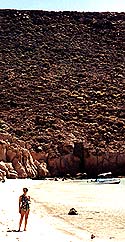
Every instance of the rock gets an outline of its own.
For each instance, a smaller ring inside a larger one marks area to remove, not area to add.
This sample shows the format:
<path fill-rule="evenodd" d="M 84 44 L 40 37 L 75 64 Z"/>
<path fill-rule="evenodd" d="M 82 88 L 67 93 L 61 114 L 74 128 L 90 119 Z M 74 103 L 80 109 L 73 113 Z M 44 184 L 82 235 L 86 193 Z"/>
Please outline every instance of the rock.
<path fill-rule="evenodd" d="M 102 150 L 104 151 L 97 152 L 96 150 L 91 152 L 90 150 L 88 155 L 88 151 L 84 153 L 85 155 L 84 159 L 85 161 L 85 168 L 87 175 L 91 177 L 93 175 L 97 176 L 97 174 L 105 172 L 108 172 L 110 169 L 112 173 L 117 175 L 120 174 L 124 174 L 125 170 L 125 156 L 123 152 L 119 152 L 115 151 L 115 152 L 111 149 L 107 151 L 109 152 Z"/>
<path fill-rule="evenodd" d="M 0 9 L 0 15 L 3 22 L 1 38 L 1 54 L 4 50 L 5 56 L 0 65 L 2 71 L 1 78 L 1 113 L 0 127 L 2 132 L 6 131 L 27 142 L 32 148 L 36 146 L 39 152 L 40 148 L 48 153 L 51 145 L 54 144 L 61 156 L 71 153 L 73 148 L 71 144 L 80 143 L 85 139 L 91 146 L 95 148 L 97 143 L 104 141 L 106 145 L 110 142 L 114 142 L 115 146 L 123 139 L 124 129 L 124 100 L 123 91 L 124 64 L 119 60 L 123 59 L 124 21 L 124 13 L 85 13 L 61 12 L 50 13 L 46 11 L 21 11 L 21 16 L 17 10 L 4 10 Z M 75 37 L 70 44 L 71 32 L 73 32 Z M 86 37 L 88 41 L 89 55 L 86 46 Z M 17 29 L 20 29 L 20 33 L 17 33 Z M 104 68 L 107 62 L 108 68 Z M 10 138 L 7 134 L 8 140 L 10 143 Z M 19 145 L 25 148 L 23 143 Z M 64 35 L 63 26 L 66 30 Z M 112 57 L 115 51 L 115 58 Z M 24 18 L 26 14 L 29 18 Z M 107 49 L 107 40 L 109 44 Z M 10 48 L 12 55 L 10 57 Z M 114 126 L 110 125 L 112 121 Z M 109 36 L 109 29 L 111 34 Z M 13 29 L 13 35 L 11 29 Z M 116 145 L 114 141 L 117 141 Z"/>
<path fill-rule="evenodd" d="M 18 177 L 21 178 L 27 178 L 27 174 L 25 168 L 17 158 L 15 158 L 12 162 L 14 168 L 17 173 L 18 173 Z"/>
<path fill-rule="evenodd" d="M 58 167 L 61 167 L 59 166 L 60 162 L 60 158 L 56 157 L 58 158 L 54 158 L 48 159 L 48 168 L 52 177 L 58 176 L 59 172 Z"/>
<path fill-rule="evenodd" d="M 7 155 L 7 161 L 12 162 L 13 160 L 16 156 L 16 150 L 14 150 L 11 146 L 7 151 L 6 157 Z"/>
<path fill-rule="evenodd" d="M 58 158 L 53 158 L 49 159 L 48 157 L 48 168 L 50 172 L 51 175 L 54 176 L 63 176 L 67 174 L 68 173 L 70 173 L 70 177 L 71 176 L 77 175 L 75 174 L 80 171 L 80 160 L 77 156 L 76 158 L 73 154 L 68 154 L 66 155 L 65 155 L 59 158 L 57 157 Z"/>
<path fill-rule="evenodd" d="M 1 140 L 0 141 L 0 161 L 5 161 L 6 163 L 6 157 L 7 145 L 5 141 Z"/>
<path fill-rule="evenodd" d="M 28 177 L 32 177 L 32 178 L 36 176 L 37 176 L 37 172 L 34 165 L 33 158 L 30 153 L 27 149 L 22 149 L 23 161 L 23 166 L 24 166 Z"/>
<path fill-rule="evenodd" d="M 92 149 L 92 150 L 85 147 L 81 148 L 81 144 L 77 146 L 77 150 L 75 144 L 74 146 L 76 150 L 71 153 L 57 157 L 54 152 L 50 155 L 44 151 L 38 153 L 34 151 L 31 152 L 27 149 L 19 145 L 21 141 L 18 142 L 15 138 L 11 139 L 12 143 L 8 143 L 5 141 L 1 141 L 0 148 L 1 146 L 1 160 L 3 157 L 4 161 L 0 160 L 0 169 L 7 174 L 4 175 L 8 177 L 31 178 L 43 178 L 51 176 L 54 177 L 69 177 L 71 180 L 74 176 L 77 179 L 83 179 L 87 177 L 97 176 L 97 174 L 101 173 L 106 172 L 110 169 L 113 174 L 117 176 L 124 174 L 125 170 L 124 166 L 125 158 L 124 150 L 114 152 L 111 148 L 108 148 L 108 151 L 102 146 L 96 148 L 96 150 Z M 80 151 L 81 153 L 77 152 L 80 146 Z M 78 153 L 79 157 L 74 155 Z M 39 160 L 34 160 L 35 157 Z M 84 170 L 87 172 L 80 172 Z M 13 143 L 15 139 L 15 143 Z M 66 175 L 69 174 L 69 176 Z"/>
<path fill-rule="evenodd" d="M 0 181 L 4 180 L 3 179 L 3 177 L 1 173 L 0 175 Z"/>
<path fill-rule="evenodd" d="M 80 171 L 80 159 L 72 154 L 67 154 L 69 155 L 65 155 L 61 157 L 61 161 L 60 168 L 61 171 L 60 172 L 62 171 L 62 175 L 63 173 L 64 175 L 68 173 L 70 173 L 71 176 L 77 175 L 75 174 Z"/>
<path fill-rule="evenodd" d="M 1 170 L 6 172 L 7 175 L 8 169 L 9 168 L 7 168 L 5 163 L 2 161 L 0 161 L 0 168 Z"/>
<path fill-rule="evenodd" d="M 44 178 L 49 176 L 50 174 L 47 168 L 47 164 L 44 162 L 42 163 L 38 166 L 38 177 L 40 178 Z"/>
<path fill-rule="evenodd" d="M 60 153 L 62 156 L 68 154 L 73 153 L 73 148 L 74 150 L 73 143 L 71 144 L 68 142 L 64 142 L 66 143 L 62 143 L 58 145 L 58 149 Z"/>
<path fill-rule="evenodd" d="M 73 208 L 71 208 L 68 213 L 68 215 L 78 215 L 78 212 Z"/>
<path fill-rule="evenodd" d="M 13 167 L 12 163 L 4 162 L 6 163 L 4 163 L 8 170 L 10 171 L 14 171 L 14 167 Z"/>
<path fill-rule="evenodd" d="M 1 181 L 5 180 L 6 176 L 6 172 L 1 169 L 0 170 L 0 181 Z"/>
<path fill-rule="evenodd" d="M 91 236 L 91 239 L 94 239 L 95 237 L 95 235 L 93 233 Z"/>
<path fill-rule="evenodd" d="M 6 176 L 6 172 L 4 170 L 0 169 L 0 174 L 3 178 L 4 177 Z"/>
<path fill-rule="evenodd" d="M 45 161 L 46 161 L 48 157 L 48 153 L 44 152 L 45 151 L 39 152 L 32 151 L 30 152 L 33 158 L 33 160 L 35 160 L 39 161 L 39 162 L 44 160 Z"/>
<path fill-rule="evenodd" d="M 87 173 L 77 173 L 76 175 L 76 179 L 83 179 L 87 178 Z"/>
<path fill-rule="evenodd" d="M 36 166 L 36 170 L 37 168 L 41 163 L 37 160 L 34 160 L 34 165 Z"/>
<path fill-rule="evenodd" d="M 8 172 L 7 178 L 12 179 L 14 179 L 19 178 L 18 173 L 14 171 L 9 171 L 11 172 Z"/>
<path fill-rule="evenodd" d="M 0 161 L 14 163 L 15 169 L 21 169 L 21 176 L 34 178 L 38 176 L 38 164 L 33 163 L 36 160 L 42 164 L 43 160 L 47 164 L 47 168 L 52 176 L 65 176 L 66 172 L 74 176 L 78 173 L 82 173 L 86 172 L 90 175 L 106 170 L 111 166 L 112 170 L 120 175 L 125 175 L 125 155 L 124 136 L 125 118 L 124 95 L 123 91 L 124 85 L 124 70 L 123 55 L 124 51 L 123 47 L 124 37 L 124 13 L 113 13 L 107 12 L 103 13 L 85 12 L 55 12 L 22 10 L 0 9 L 0 18 L 2 22 L 0 52 L 4 53 L 4 57 L 0 63 L 1 76 L 0 87 L 1 92 L 0 99 L 0 141 Z M 90 150 L 88 158 L 86 149 Z M 73 33 L 74 38 L 71 38 L 71 33 Z M 100 154 L 97 154 L 97 147 Z M 22 151 L 26 148 L 27 151 Z"/>

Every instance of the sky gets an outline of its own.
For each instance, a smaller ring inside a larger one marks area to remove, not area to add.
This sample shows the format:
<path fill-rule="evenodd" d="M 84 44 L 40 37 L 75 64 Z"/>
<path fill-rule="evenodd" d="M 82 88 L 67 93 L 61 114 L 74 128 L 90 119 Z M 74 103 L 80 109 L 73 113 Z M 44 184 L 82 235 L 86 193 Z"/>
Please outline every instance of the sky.
<path fill-rule="evenodd" d="M 0 0 L 0 9 L 9 9 L 28 10 L 38 10 L 57 11 L 68 11 L 93 12 L 125 12 L 125 0 Z"/>

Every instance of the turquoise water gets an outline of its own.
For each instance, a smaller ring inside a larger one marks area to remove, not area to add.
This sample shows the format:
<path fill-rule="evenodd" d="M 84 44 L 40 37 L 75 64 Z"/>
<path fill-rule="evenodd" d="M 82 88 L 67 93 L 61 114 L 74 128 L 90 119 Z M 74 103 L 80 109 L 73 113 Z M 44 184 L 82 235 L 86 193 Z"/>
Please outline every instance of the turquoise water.
<path fill-rule="evenodd" d="M 121 184 L 101 184 L 89 183 L 85 180 L 49 181 L 42 181 L 37 184 L 32 188 L 33 198 L 33 202 L 35 206 L 34 212 L 38 213 L 41 218 L 44 216 L 55 228 L 72 235 L 76 238 L 83 240 L 83 231 L 94 235 L 98 238 L 115 241 L 125 241 L 125 179 L 121 179 Z M 70 208 L 75 208 L 79 214 L 75 216 L 68 215 Z"/>

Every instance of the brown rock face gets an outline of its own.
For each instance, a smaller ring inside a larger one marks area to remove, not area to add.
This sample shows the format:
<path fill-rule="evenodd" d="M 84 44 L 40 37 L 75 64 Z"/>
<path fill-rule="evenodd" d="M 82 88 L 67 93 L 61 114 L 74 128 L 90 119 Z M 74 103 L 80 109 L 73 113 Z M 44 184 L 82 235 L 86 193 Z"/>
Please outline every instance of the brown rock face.
<path fill-rule="evenodd" d="M 38 166 L 34 165 L 34 160 L 43 161 L 50 167 L 52 174 L 59 172 L 64 173 L 69 170 L 73 164 L 72 173 L 74 174 L 75 166 L 78 173 L 79 167 L 84 171 L 87 166 L 85 159 L 84 149 L 80 148 L 80 150 L 74 148 L 75 143 L 81 143 L 83 147 L 88 147 L 91 154 L 91 159 L 87 160 L 92 166 L 97 162 L 97 155 L 92 155 L 98 147 L 98 153 L 104 153 L 112 151 L 112 157 L 118 152 L 118 159 L 111 158 L 111 163 L 115 160 L 123 164 L 125 149 L 124 136 L 125 126 L 124 85 L 124 54 L 123 43 L 125 34 L 124 31 L 124 23 L 125 17 L 124 13 L 96 13 L 29 11 L 7 10 L 0 10 L 1 29 L 0 42 L 0 52 L 2 58 L 0 64 L 0 137 L 8 145 L 0 144 L 0 161 L 11 162 L 15 168 L 17 173 L 21 170 L 20 176 L 29 177 L 36 177 L 38 174 Z M 80 162 L 72 163 L 71 159 L 72 155 L 74 160 L 74 150 L 82 155 L 78 155 Z M 17 142 L 16 138 L 18 138 L 18 153 L 13 143 Z M 104 159 L 105 167 L 107 166 L 106 159 Z M 99 162 L 102 156 L 98 156 Z M 67 160 L 70 164 L 68 169 Z"/>
<path fill-rule="evenodd" d="M 45 162 L 41 162 L 41 160 L 37 161 L 34 161 L 30 151 L 25 148 L 22 148 L 18 143 L 17 145 L 18 141 L 17 139 L 17 143 L 11 143 L 11 144 L 4 141 L 0 141 L 0 179 L 3 179 L 3 177 L 12 178 L 41 178 L 46 177 L 49 175 L 49 171 L 47 169 L 47 165 Z"/>
<path fill-rule="evenodd" d="M 6 146 L 6 142 L 2 141 L 0 141 L 0 160 L 5 161 L 6 161 L 6 150 L 7 150 Z"/>
<path fill-rule="evenodd" d="M 50 176 L 63 176 L 69 173 L 73 175 L 80 171 L 80 158 L 72 154 L 67 154 L 60 157 L 62 158 L 54 157 L 47 157 L 49 156 L 45 152 L 41 152 L 37 153 L 34 151 L 31 152 L 25 148 L 21 147 L 19 144 L 16 143 L 16 139 L 15 138 L 15 143 L 11 143 L 11 144 L 4 141 L 0 141 L 1 146 L 0 147 L 1 156 L 0 163 L 0 179 L 4 176 L 8 178 L 44 178 Z M 66 147 L 65 145 L 65 149 L 66 153 L 67 151 Z"/>
<path fill-rule="evenodd" d="M 47 164 L 44 162 L 40 164 L 37 169 L 38 169 L 38 177 L 40 177 L 44 178 L 50 176 L 50 174 L 47 168 Z"/>
<path fill-rule="evenodd" d="M 12 162 L 12 164 L 14 168 L 18 174 L 18 177 L 21 178 L 27 178 L 27 174 L 25 170 L 25 168 L 17 158 L 15 158 Z"/>
<path fill-rule="evenodd" d="M 114 175 L 125 174 L 125 152 L 119 152 L 117 151 L 115 152 L 111 150 L 109 150 L 98 153 L 96 149 L 95 151 L 89 151 L 89 153 L 85 151 L 84 155 L 84 159 L 85 163 L 84 164 L 85 170 L 90 177 L 93 175 L 95 175 L 95 176 L 100 173 L 105 172 L 111 171 Z"/>
<path fill-rule="evenodd" d="M 60 157 L 52 158 L 48 159 L 48 168 L 52 176 L 65 176 L 67 174 L 71 174 L 69 175 L 75 176 L 80 170 L 80 162 L 81 162 L 79 158 L 80 157 L 76 157 L 72 154 L 68 154 Z"/>

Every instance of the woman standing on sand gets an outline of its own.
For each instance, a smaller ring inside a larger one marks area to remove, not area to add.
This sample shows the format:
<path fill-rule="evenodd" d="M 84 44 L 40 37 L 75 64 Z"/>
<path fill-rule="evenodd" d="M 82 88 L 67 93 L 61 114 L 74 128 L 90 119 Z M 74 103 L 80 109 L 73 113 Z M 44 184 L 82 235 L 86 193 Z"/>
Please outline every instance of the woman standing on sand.
<path fill-rule="evenodd" d="M 22 224 L 22 223 L 24 216 L 25 218 L 24 231 L 26 231 L 26 229 L 28 217 L 30 210 L 30 196 L 27 196 L 28 189 L 27 188 L 23 188 L 23 196 L 22 194 L 19 198 L 19 212 L 21 215 L 19 223 L 19 232 Z"/>

